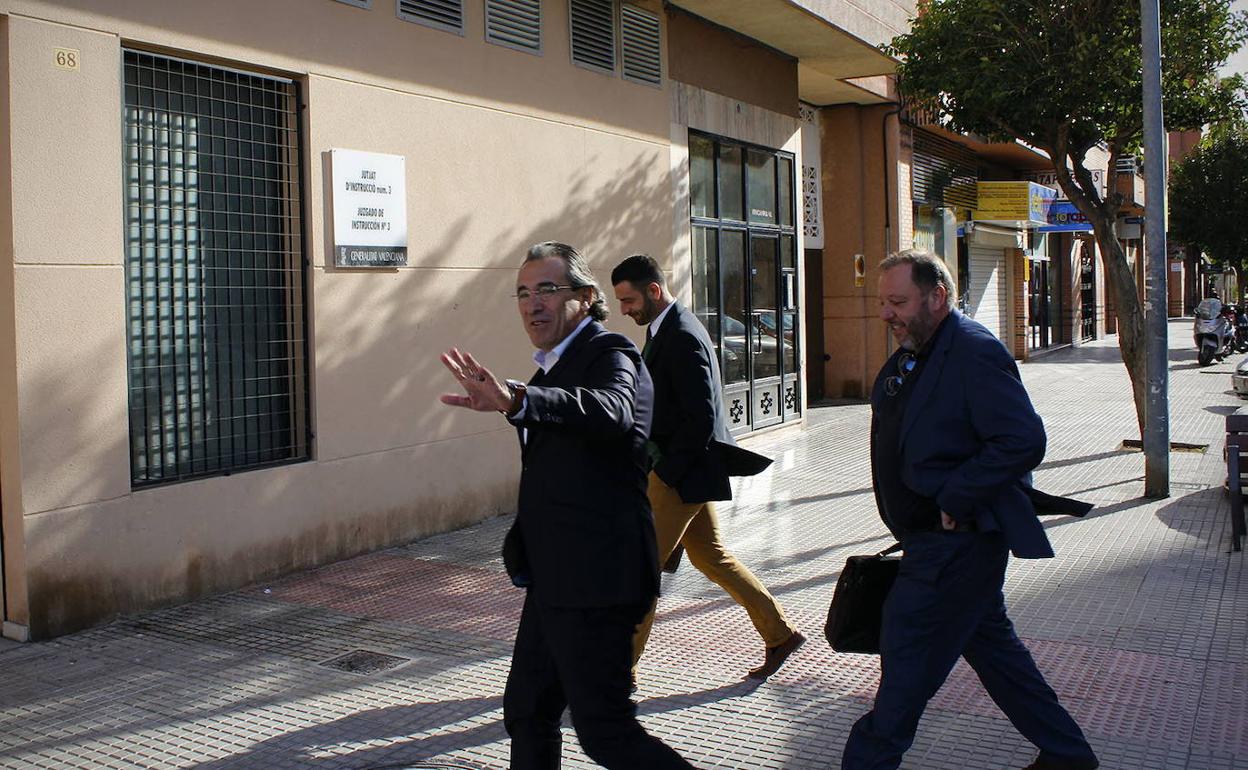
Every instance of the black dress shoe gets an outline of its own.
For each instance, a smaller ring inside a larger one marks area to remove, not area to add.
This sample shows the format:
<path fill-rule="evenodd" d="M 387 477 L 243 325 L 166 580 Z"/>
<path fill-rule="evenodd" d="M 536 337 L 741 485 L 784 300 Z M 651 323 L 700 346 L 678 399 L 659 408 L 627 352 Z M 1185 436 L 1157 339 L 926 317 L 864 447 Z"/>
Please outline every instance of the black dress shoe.
<path fill-rule="evenodd" d="M 774 647 L 766 648 L 764 664 L 749 671 L 747 677 L 754 679 L 767 679 L 779 669 L 791 654 L 795 651 L 806 641 L 806 636 L 795 630 L 786 641 Z"/>
<path fill-rule="evenodd" d="M 1040 756 L 1023 770 L 1096 770 L 1099 766 L 1099 762 L 1094 758 L 1069 758 L 1065 759 Z"/>

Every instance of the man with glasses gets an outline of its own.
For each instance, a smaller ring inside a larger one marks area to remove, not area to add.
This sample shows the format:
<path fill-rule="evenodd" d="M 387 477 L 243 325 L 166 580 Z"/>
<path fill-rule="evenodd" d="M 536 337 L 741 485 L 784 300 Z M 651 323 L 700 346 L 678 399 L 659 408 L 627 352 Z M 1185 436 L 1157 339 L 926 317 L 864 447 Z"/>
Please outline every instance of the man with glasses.
<path fill-rule="evenodd" d="M 644 356 L 654 382 L 654 416 L 649 445 L 652 462 L 647 491 L 654 514 L 660 562 L 667 562 L 680 544 L 684 545 L 693 566 L 726 591 L 746 611 L 764 643 L 763 662 L 745 676 L 762 680 L 772 676 L 806 638 L 788 622 L 782 607 L 757 578 L 722 543 L 714 501 L 731 499 L 730 475 L 755 475 L 770 465 L 771 460 L 737 446 L 728 429 L 724 411 L 717 352 L 707 332 L 694 314 L 674 300 L 656 261 L 647 255 L 632 255 L 619 264 L 610 277 L 621 312 L 647 328 Z M 652 609 L 638 629 L 634 642 L 634 673 L 652 627 L 655 613 Z"/>
<path fill-rule="evenodd" d="M 881 678 L 873 709 L 853 726 L 843 756 L 842 770 L 894 770 L 913 741 L 920 716 L 961 655 L 977 674 L 989 695 L 1022 734 L 1041 750 L 1028 770 L 1093 770 L 1099 763 L 1079 727 L 1060 704 L 1007 617 L 1002 590 L 1008 557 L 1046 558 L 1054 555 L 1036 513 L 1084 514 L 1091 506 L 1038 492 L 1030 486 L 1030 472 L 1043 460 L 1046 441 L 1044 428 L 1027 395 L 1012 357 L 990 330 L 953 309 L 953 281 L 943 261 L 925 252 L 906 251 L 883 260 L 879 282 L 880 315 L 900 347 L 881 368 L 872 392 L 871 452 L 873 485 L 881 517 L 904 548 L 898 577 L 885 603 L 881 633 Z"/>
<path fill-rule="evenodd" d="M 608 314 L 603 296 L 579 251 L 566 244 L 547 242 L 531 247 L 519 272 L 516 293 L 520 318 L 534 348 L 539 370 L 527 384 L 497 378 L 468 353 L 452 348 L 441 358 L 465 392 L 441 396 L 443 403 L 485 412 L 500 411 L 517 427 L 523 449 L 517 518 L 504 542 L 504 561 L 514 583 L 527 589 L 504 697 L 504 722 L 511 739 L 511 770 L 553 770 L 561 765 L 560 721 L 566 706 L 584 752 L 599 765 L 620 770 L 683 770 L 693 767 L 639 725 L 630 695 L 631 637 L 658 592 L 658 565 L 652 516 L 646 496 L 646 440 L 650 426 L 654 390 L 638 350 L 625 336 L 608 332 L 599 324 Z"/>

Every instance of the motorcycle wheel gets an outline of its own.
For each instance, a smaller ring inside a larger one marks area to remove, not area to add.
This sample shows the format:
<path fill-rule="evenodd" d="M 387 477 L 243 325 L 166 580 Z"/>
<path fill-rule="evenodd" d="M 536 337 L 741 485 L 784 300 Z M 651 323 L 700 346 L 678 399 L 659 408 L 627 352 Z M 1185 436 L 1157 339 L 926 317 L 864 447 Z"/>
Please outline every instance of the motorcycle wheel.
<path fill-rule="evenodd" d="M 1216 348 L 1212 345 L 1202 345 L 1198 353 L 1198 364 L 1201 366 L 1206 366 L 1212 363 Z"/>

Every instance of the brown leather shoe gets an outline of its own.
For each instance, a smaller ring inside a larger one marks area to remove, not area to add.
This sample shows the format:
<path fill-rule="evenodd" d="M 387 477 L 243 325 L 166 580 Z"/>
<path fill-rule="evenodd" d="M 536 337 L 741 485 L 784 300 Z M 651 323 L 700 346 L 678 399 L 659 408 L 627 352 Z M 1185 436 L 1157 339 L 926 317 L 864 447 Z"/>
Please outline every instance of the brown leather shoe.
<path fill-rule="evenodd" d="M 749 671 L 747 677 L 754 679 L 767 679 L 783 665 L 789 656 L 801 646 L 806 641 L 806 637 L 798 631 L 794 631 L 786 641 L 774 647 L 766 648 L 764 664 Z"/>

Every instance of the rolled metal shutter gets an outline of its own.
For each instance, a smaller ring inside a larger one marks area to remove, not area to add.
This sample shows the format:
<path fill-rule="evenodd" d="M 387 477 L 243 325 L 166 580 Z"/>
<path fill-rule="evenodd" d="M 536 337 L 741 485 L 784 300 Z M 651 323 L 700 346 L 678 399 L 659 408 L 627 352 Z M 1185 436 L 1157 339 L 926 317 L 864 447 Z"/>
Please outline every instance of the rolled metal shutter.
<path fill-rule="evenodd" d="M 1001 339 L 1005 340 L 1005 328 L 1008 317 L 1008 307 L 1005 254 L 1003 249 L 972 244 L 968 247 L 969 265 L 969 293 L 967 305 L 967 314 L 985 326 Z"/>

